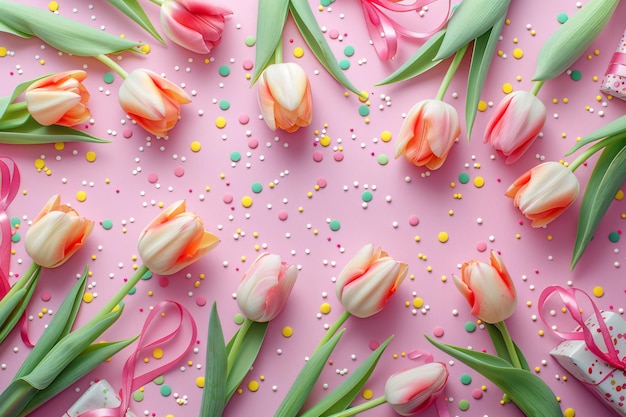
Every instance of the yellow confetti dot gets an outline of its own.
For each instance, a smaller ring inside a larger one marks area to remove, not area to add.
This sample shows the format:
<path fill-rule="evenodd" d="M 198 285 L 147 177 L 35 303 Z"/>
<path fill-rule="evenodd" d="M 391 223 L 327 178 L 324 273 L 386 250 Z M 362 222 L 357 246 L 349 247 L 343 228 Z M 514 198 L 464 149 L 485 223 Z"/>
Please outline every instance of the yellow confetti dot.
<path fill-rule="evenodd" d="M 513 51 L 513 57 L 517 59 L 521 59 L 523 56 L 523 50 L 520 48 L 515 48 Z"/>
<path fill-rule="evenodd" d="M 365 91 L 361 91 L 361 95 L 358 96 L 360 102 L 366 102 L 367 101 L 369 96 L 367 92 Z"/>
<path fill-rule="evenodd" d="M 293 330 L 291 327 L 287 326 L 285 326 L 282 330 L 282 335 L 287 338 L 291 337 L 293 334 Z"/>
<path fill-rule="evenodd" d="M 445 276 L 441 276 L 441 280 L 442 282 L 446 282 L 447 281 L 447 277 L 444 275 Z"/>
<path fill-rule="evenodd" d="M 254 392 L 258 391 L 259 387 L 259 383 L 255 380 L 251 380 L 253 381 L 249 381 L 248 386 L 249 391 Z"/>
<path fill-rule="evenodd" d="M 162 349 L 160 348 L 154 348 L 152 352 L 152 356 L 156 359 L 160 359 L 163 357 L 164 353 Z"/>
<path fill-rule="evenodd" d="M 564 411 L 564 416 L 567 417 L 575 417 L 576 414 L 574 409 L 572 408 L 566 408 Z"/>
<path fill-rule="evenodd" d="M 392 139 L 392 135 L 390 131 L 383 131 L 381 134 L 381 140 L 384 142 L 388 142 Z"/>
<path fill-rule="evenodd" d="M 594 296 L 598 297 L 602 297 L 604 295 L 604 291 L 603 287 L 599 286 L 597 286 L 593 288 L 593 292 Z"/>
<path fill-rule="evenodd" d="M 447 232 L 440 232 L 438 235 L 438 240 L 442 243 L 444 243 L 448 241 L 449 240 L 449 236 Z"/>
<path fill-rule="evenodd" d="M 504 83 L 502 87 L 502 91 L 506 94 L 508 94 L 512 92 L 513 90 L 513 86 L 509 83 Z"/>
<path fill-rule="evenodd" d="M 488 105 L 485 101 L 481 100 L 481 102 L 480 100 L 477 107 L 479 112 L 480 111 L 483 112 L 487 110 L 488 106 Z"/>
<path fill-rule="evenodd" d="M 151 49 L 149 45 L 147 44 L 145 44 L 140 47 L 141 52 L 145 53 L 145 54 L 149 53 Z"/>
<path fill-rule="evenodd" d="M 223 117 L 218 117 L 215 122 L 216 127 L 217 127 L 221 129 L 225 127 L 226 125 L 226 119 Z"/>
<path fill-rule="evenodd" d="M 372 390 L 368 389 L 364 389 L 362 393 L 362 395 L 363 399 L 368 400 L 369 400 L 373 397 L 373 393 Z"/>
<path fill-rule="evenodd" d="M 476 177 L 473 182 L 476 187 L 479 188 L 483 187 L 485 183 L 485 181 L 483 177 Z"/>
<path fill-rule="evenodd" d="M 324 314 L 328 314 L 331 310 L 331 307 L 329 303 L 323 303 L 320 307 L 320 312 Z"/>
<path fill-rule="evenodd" d="M 297 58 L 301 58 L 304 54 L 304 49 L 300 47 L 296 47 L 293 52 L 293 55 Z"/>
<path fill-rule="evenodd" d="M 54 1 L 50 1 L 48 5 L 48 9 L 53 12 L 58 10 L 59 8 L 59 6 L 58 2 Z"/>
<path fill-rule="evenodd" d="M 87 199 L 87 195 L 86 192 L 82 191 L 78 191 L 76 194 L 76 198 L 79 202 L 83 202 Z"/>
<path fill-rule="evenodd" d="M 420 298 L 418 297 L 413 300 L 413 306 L 416 308 L 421 308 L 423 305 L 423 300 Z"/>
<path fill-rule="evenodd" d="M 618 190 L 618 191 L 615 196 L 615 199 L 618 200 L 622 200 L 624 197 L 624 191 L 622 190 Z"/>
<path fill-rule="evenodd" d="M 200 142 L 196 141 L 195 141 L 191 143 L 190 148 L 193 152 L 198 152 L 201 150 L 201 146 Z"/>
<path fill-rule="evenodd" d="M 7 51 L 8 52 L 6 47 L 0 47 L 0 57 L 4 57 L 7 55 Z"/>
<path fill-rule="evenodd" d="M 202 388 L 204 387 L 205 383 L 205 378 L 203 377 L 197 377 L 196 379 L 196 383 L 197 387 Z"/>
<path fill-rule="evenodd" d="M 253 203 L 252 198 L 248 196 L 244 196 L 241 201 L 242 205 L 247 208 L 251 207 L 252 203 Z"/>
<path fill-rule="evenodd" d="M 319 142 L 322 146 L 326 147 L 330 145 L 331 141 L 330 137 L 326 135 L 322 137 Z"/>
<path fill-rule="evenodd" d="M 45 161 L 42 159 L 39 158 L 35 160 L 34 164 L 36 168 L 38 171 L 42 170 L 45 166 Z"/>
<path fill-rule="evenodd" d="M 96 153 L 93 151 L 88 151 L 85 156 L 86 160 L 89 162 L 94 162 L 96 159 Z"/>
<path fill-rule="evenodd" d="M 56 142 L 54 145 L 55 150 L 60 151 L 64 149 L 65 147 L 65 146 L 64 142 Z"/>
<path fill-rule="evenodd" d="M 92 299 L 94 298 L 92 293 L 85 293 L 83 296 L 83 301 L 86 303 L 90 303 L 94 300 Z"/>

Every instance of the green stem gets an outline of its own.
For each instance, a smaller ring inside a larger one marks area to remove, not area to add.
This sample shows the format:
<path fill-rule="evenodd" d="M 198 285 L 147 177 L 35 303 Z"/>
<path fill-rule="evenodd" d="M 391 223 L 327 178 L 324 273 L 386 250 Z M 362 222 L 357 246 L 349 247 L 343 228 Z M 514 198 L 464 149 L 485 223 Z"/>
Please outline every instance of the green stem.
<path fill-rule="evenodd" d="M 544 81 L 536 81 L 530 91 L 530 93 L 536 96 L 540 90 L 544 83 Z"/>
<path fill-rule="evenodd" d="M 230 374 L 239 350 L 248 331 L 253 322 L 253 321 L 247 318 L 242 325 L 242 326 L 237 332 L 231 348 L 228 355 L 227 360 L 227 376 Z"/>
<path fill-rule="evenodd" d="M 437 100 L 443 100 L 443 99 L 451 81 L 455 74 L 464 56 L 469 44 L 468 44 L 463 47 L 457 51 L 446 73 L 438 91 L 436 97 Z"/>
<path fill-rule="evenodd" d="M 351 315 L 346 309 L 336 320 L 327 331 L 326 333 L 319 343 L 314 352 L 316 351 L 327 342 L 336 334 L 339 329 Z"/>
<path fill-rule="evenodd" d="M 6 303 L 15 293 L 21 289 L 26 286 L 26 285 L 37 272 L 37 270 L 41 268 L 38 264 L 32 262 L 29 267 L 23 275 L 19 277 L 18 281 L 16 281 L 10 289 L 8 293 L 0 300 L 0 306 Z"/>
<path fill-rule="evenodd" d="M 97 59 L 106 65 L 124 79 L 128 78 L 128 73 L 116 62 L 113 60 L 108 56 L 104 54 L 101 54 L 93 57 Z"/>
<path fill-rule="evenodd" d="M 519 369 L 523 369 L 522 365 L 516 350 L 512 339 L 508 331 L 508 329 L 504 321 L 502 321 L 494 324 L 502 334 L 504 342 L 514 367 Z"/>
<path fill-rule="evenodd" d="M 274 60 L 276 64 L 282 63 L 283 61 L 282 38 L 278 44 L 274 52 Z"/>
<path fill-rule="evenodd" d="M 163 5 L 163 1 L 161 0 L 149 0 L 153 3 L 159 6 L 162 6 Z"/>
<path fill-rule="evenodd" d="M 589 158 L 595 153 L 599 151 L 605 147 L 607 143 L 611 138 L 610 137 L 602 140 L 596 143 L 588 148 L 582 153 L 569 165 L 569 169 L 573 172 Z"/>
<path fill-rule="evenodd" d="M 327 417 L 347 417 L 352 416 L 358 413 L 363 412 L 387 402 L 386 398 L 384 395 L 353 407 L 351 407 L 341 412 L 333 414 Z"/>
<path fill-rule="evenodd" d="M 136 285 L 141 279 L 149 270 L 145 265 L 141 265 L 113 297 L 111 297 L 101 310 L 91 319 L 90 323 L 94 323 L 99 321 L 105 316 L 110 313 L 113 309 L 117 307 L 124 298 Z"/>

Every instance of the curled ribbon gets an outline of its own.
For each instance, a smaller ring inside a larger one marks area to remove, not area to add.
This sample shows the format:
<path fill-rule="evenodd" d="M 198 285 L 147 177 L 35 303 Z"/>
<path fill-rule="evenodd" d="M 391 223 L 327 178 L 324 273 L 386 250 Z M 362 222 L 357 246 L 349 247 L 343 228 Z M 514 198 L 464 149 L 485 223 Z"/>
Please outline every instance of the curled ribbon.
<path fill-rule="evenodd" d="M 615 75 L 622 77 L 626 77 L 626 52 L 615 52 L 612 56 L 606 71 L 605 76 L 610 74 Z"/>
<path fill-rule="evenodd" d="M 0 156 L 0 300 L 6 295 L 10 289 L 9 279 L 8 281 L 11 249 L 11 226 L 9 218 L 6 211 L 16 195 L 20 184 L 20 174 L 17 165 L 13 159 L 7 156 Z"/>
<path fill-rule="evenodd" d="M 564 332 L 556 331 L 553 332 L 565 340 L 580 340 L 584 341 L 589 350 L 600 359 L 617 369 L 626 369 L 626 357 L 620 358 L 619 353 L 615 348 L 610 332 L 603 319 L 600 311 L 588 294 L 581 290 L 576 288 L 568 289 L 557 286 L 548 286 L 541 294 L 538 301 L 539 314 L 543 322 L 548 325 L 543 313 L 543 308 L 546 301 L 551 295 L 555 294 L 559 296 L 573 319 L 580 326 L 581 331 Z M 577 293 L 584 295 L 592 305 L 594 314 L 598 324 L 597 332 L 600 332 L 606 348 L 606 352 L 602 351 L 595 342 L 591 330 L 586 324 L 582 317 L 581 310 L 576 300 Z"/>
<path fill-rule="evenodd" d="M 79 417 L 124 417 L 129 409 L 131 393 L 154 379 L 170 368 L 186 355 L 196 341 L 197 335 L 197 327 L 195 321 L 188 310 L 179 303 L 172 301 L 162 301 L 150 312 L 143 326 L 137 347 L 127 360 L 124 366 L 122 377 L 122 387 L 119 392 L 121 403 L 117 408 L 102 408 L 81 413 Z M 183 352 L 158 367 L 137 376 L 134 375 L 136 361 L 145 350 L 158 347 L 174 339 L 180 333 L 190 327 L 192 333 Z M 156 317 L 161 315 L 168 306 L 174 307 L 178 314 L 178 322 L 174 330 L 162 337 L 150 342 L 145 342 L 150 325 Z"/>
<path fill-rule="evenodd" d="M 442 28 L 447 21 L 451 6 L 450 0 L 447 0 L 447 10 L 444 17 L 434 30 L 426 32 L 416 32 L 412 31 L 398 23 L 388 16 L 383 10 L 394 12 L 405 12 L 416 11 L 437 0 L 416 0 L 412 3 L 408 4 L 401 3 L 397 0 L 361 0 L 367 28 L 375 49 L 379 57 L 384 60 L 391 59 L 396 55 L 397 49 L 397 41 L 398 35 L 416 39 L 425 39 L 431 36 Z"/>

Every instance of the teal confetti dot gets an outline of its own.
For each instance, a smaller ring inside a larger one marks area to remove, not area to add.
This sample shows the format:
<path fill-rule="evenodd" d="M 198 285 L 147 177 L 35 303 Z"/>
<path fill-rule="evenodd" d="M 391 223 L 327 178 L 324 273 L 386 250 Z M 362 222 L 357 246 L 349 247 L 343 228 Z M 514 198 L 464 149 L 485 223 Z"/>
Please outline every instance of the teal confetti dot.
<path fill-rule="evenodd" d="M 350 68 L 350 61 L 346 60 L 347 59 L 343 59 L 339 61 L 339 65 L 341 69 L 346 70 Z"/>
<path fill-rule="evenodd" d="M 373 195 L 370 191 L 366 191 L 362 193 L 362 199 L 364 202 L 368 202 L 372 201 L 373 197 Z"/>
<path fill-rule="evenodd" d="M 568 15 L 565 13 L 559 13 L 557 16 L 557 21 L 562 24 L 568 21 Z"/>
<path fill-rule="evenodd" d="M 101 222 L 102 226 L 105 230 L 109 230 L 113 227 L 113 223 L 111 220 L 107 219 L 106 219 Z"/>
<path fill-rule="evenodd" d="M 389 158 L 387 155 L 383 154 L 382 154 L 378 156 L 377 160 L 380 165 L 384 165 L 388 164 L 389 160 Z"/>
<path fill-rule="evenodd" d="M 578 81 L 582 79 L 582 75 L 581 71 L 577 70 L 573 70 L 570 75 L 571 79 L 575 81 Z"/>
<path fill-rule="evenodd" d="M 131 288 L 128 292 L 129 295 L 132 295 L 136 293 L 136 287 L 132 287 L 134 288 Z"/>
<path fill-rule="evenodd" d="M 230 69 L 228 66 L 224 65 L 223 65 L 219 67 L 219 74 L 224 77 L 228 76 L 230 73 Z"/>
<path fill-rule="evenodd" d="M 476 329 L 476 324 L 473 322 L 466 322 L 464 326 L 465 330 L 470 333 L 475 331 Z"/>
<path fill-rule="evenodd" d="M 332 0 L 321 0 L 320 4 L 325 7 L 328 7 L 332 2 Z"/>
<path fill-rule="evenodd" d="M 245 42 L 246 46 L 250 47 L 254 46 L 256 42 L 256 38 L 253 36 L 248 36 L 245 38 Z"/>
<path fill-rule="evenodd" d="M 460 400 L 458 405 L 460 410 L 465 411 L 469 409 L 469 402 L 466 400 Z"/>
<path fill-rule="evenodd" d="M 164 385 L 160 387 L 160 392 L 162 396 L 166 397 L 170 395 L 171 395 L 172 391 L 171 387 L 168 385 Z"/>
<path fill-rule="evenodd" d="M 148 280 L 152 278 L 152 276 L 153 276 L 151 271 L 149 269 L 142 277 L 141 279 L 144 280 Z"/>
<path fill-rule="evenodd" d="M 365 105 L 361 105 L 358 110 L 360 115 L 363 116 L 367 116 L 371 113 L 370 112 L 369 106 Z"/>
<path fill-rule="evenodd" d="M 158 385 L 162 385 L 164 382 L 164 376 L 161 375 L 161 376 L 156 377 L 153 381 L 154 383 Z"/>
<path fill-rule="evenodd" d="M 13 228 L 14 228 L 20 225 L 21 223 L 20 218 L 15 216 L 10 218 L 10 223 Z"/>
<path fill-rule="evenodd" d="M 341 225 L 339 221 L 337 220 L 332 220 L 329 224 L 330 229 L 333 231 L 337 231 L 340 229 Z"/>
<path fill-rule="evenodd" d="M 241 160 L 241 153 L 236 151 L 235 151 L 230 154 L 230 158 L 232 162 L 237 162 Z"/>
<path fill-rule="evenodd" d="M 617 232 L 611 232 L 609 235 L 609 240 L 614 243 L 618 242 L 620 239 L 620 234 Z"/>
<path fill-rule="evenodd" d="M 252 184 L 251 188 L 254 193 L 258 193 L 262 192 L 263 188 L 262 184 L 257 182 L 256 182 Z"/>
<path fill-rule="evenodd" d="M 103 81 L 107 84 L 109 84 L 113 83 L 115 78 L 114 74 L 110 72 L 106 72 L 103 77 Z"/>
<path fill-rule="evenodd" d="M 468 374 L 465 373 L 460 376 L 460 382 L 464 385 L 469 385 L 472 381 L 472 377 Z"/>
<path fill-rule="evenodd" d="M 21 236 L 20 234 L 16 232 L 11 236 L 11 240 L 13 243 L 17 243 L 21 240 Z"/>
<path fill-rule="evenodd" d="M 138 390 L 137 390 L 133 392 L 133 399 L 138 402 L 142 401 L 144 398 L 144 394 L 142 391 Z"/>
<path fill-rule="evenodd" d="M 346 46 L 344 49 L 344 54 L 348 57 L 349 57 L 353 56 L 355 52 L 355 48 L 352 46 Z"/>
<path fill-rule="evenodd" d="M 236 315 L 235 313 L 234 320 L 235 324 L 240 325 L 244 323 L 245 319 L 245 318 L 241 313 L 237 313 Z"/>
<path fill-rule="evenodd" d="M 219 106 L 221 110 L 228 110 L 230 107 L 230 102 L 227 100 L 222 100 L 219 102 Z"/>
<path fill-rule="evenodd" d="M 460 173 L 458 177 L 459 182 L 463 184 L 467 184 L 468 183 L 470 179 L 469 174 L 465 173 Z"/>

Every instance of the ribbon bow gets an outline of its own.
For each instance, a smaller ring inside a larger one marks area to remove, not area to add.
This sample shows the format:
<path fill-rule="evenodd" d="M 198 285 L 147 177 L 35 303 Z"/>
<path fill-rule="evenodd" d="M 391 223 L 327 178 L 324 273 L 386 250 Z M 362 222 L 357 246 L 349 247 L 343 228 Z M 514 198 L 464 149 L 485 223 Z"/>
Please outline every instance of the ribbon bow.
<path fill-rule="evenodd" d="M 411 4 L 401 3 L 401 0 L 361 0 L 368 32 L 378 55 L 381 59 L 386 60 L 393 58 L 396 54 L 397 50 L 397 41 L 398 35 L 416 39 L 425 39 L 431 36 L 442 28 L 447 21 L 451 6 L 450 0 L 447 0 L 447 10 L 444 17 L 434 30 L 426 32 L 416 32 L 412 31 L 398 23 L 388 16 L 383 10 L 394 12 L 405 12 L 416 11 L 436 0 L 414 0 Z"/>
<path fill-rule="evenodd" d="M 10 289 L 9 279 L 8 281 L 11 250 L 11 225 L 6 211 L 16 195 L 20 184 L 20 174 L 17 165 L 14 160 L 7 156 L 0 156 L 0 300 L 6 295 Z"/>
<path fill-rule="evenodd" d="M 581 290 L 576 288 L 568 289 L 557 286 L 548 286 L 541 294 L 538 301 L 539 314 L 543 322 L 548 325 L 543 313 L 543 308 L 546 301 L 551 295 L 556 294 L 560 297 L 571 316 L 580 327 L 581 331 L 563 332 L 555 331 L 553 332 L 565 340 L 583 340 L 590 351 L 600 359 L 617 369 L 626 370 L 626 357 L 620 358 L 619 353 L 615 348 L 610 332 L 603 319 L 600 311 L 588 294 Z M 602 339 L 606 348 L 606 352 L 601 350 L 594 340 L 592 331 L 586 324 L 582 317 L 581 310 L 576 300 L 576 294 L 582 294 L 588 299 L 592 306 L 598 325 L 596 332 L 601 333 Z"/>

